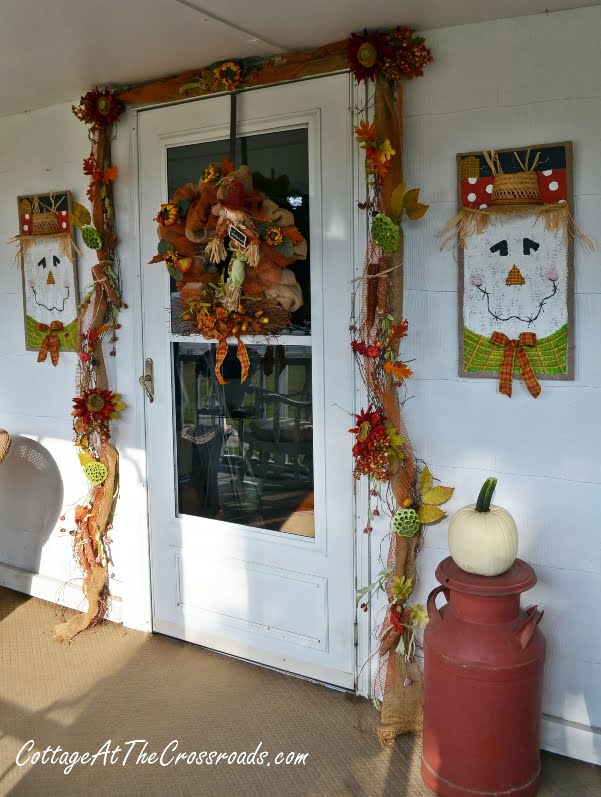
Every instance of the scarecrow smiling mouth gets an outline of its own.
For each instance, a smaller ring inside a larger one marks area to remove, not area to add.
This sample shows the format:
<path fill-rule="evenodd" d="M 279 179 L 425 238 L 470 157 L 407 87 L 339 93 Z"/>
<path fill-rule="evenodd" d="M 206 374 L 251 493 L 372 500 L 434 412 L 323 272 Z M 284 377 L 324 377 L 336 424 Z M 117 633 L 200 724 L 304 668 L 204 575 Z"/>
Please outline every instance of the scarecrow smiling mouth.
<path fill-rule="evenodd" d="M 512 315 L 502 316 L 491 307 L 491 293 L 483 286 L 484 278 L 479 274 L 472 274 L 470 278 L 470 282 L 482 295 L 486 299 L 488 312 L 495 321 L 506 322 L 513 320 L 517 320 L 530 325 L 536 321 L 543 311 L 545 305 L 558 291 L 558 285 L 559 275 L 556 267 L 550 267 L 545 270 L 544 274 L 545 278 L 551 282 L 552 287 L 550 293 L 542 298 L 536 303 L 532 314 L 528 316 Z M 527 283 L 524 277 L 515 263 L 508 273 L 505 281 L 505 285 L 519 288 Z"/>

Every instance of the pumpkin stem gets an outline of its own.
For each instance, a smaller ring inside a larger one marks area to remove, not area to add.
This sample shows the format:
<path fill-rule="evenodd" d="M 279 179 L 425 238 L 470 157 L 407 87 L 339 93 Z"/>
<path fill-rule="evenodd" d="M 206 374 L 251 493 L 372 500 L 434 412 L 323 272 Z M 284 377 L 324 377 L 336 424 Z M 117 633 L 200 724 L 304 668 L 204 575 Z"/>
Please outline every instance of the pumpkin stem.
<path fill-rule="evenodd" d="M 490 511 L 490 505 L 497 482 L 497 478 L 489 477 L 483 484 L 477 499 L 475 510 L 479 512 L 486 512 Z"/>

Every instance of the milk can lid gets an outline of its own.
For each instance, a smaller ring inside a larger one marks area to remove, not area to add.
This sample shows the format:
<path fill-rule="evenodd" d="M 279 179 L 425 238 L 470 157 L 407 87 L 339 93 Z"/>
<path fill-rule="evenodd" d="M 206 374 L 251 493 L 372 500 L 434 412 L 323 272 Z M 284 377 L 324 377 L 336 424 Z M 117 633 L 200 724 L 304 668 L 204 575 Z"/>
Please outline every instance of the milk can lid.
<path fill-rule="evenodd" d="M 460 568 L 449 555 L 438 565 L 435 576 L 441 584 L 449 589 L 472 595 L 494 597 L 499 597 L 519 594 L 532 588 L 537 582 L 536 574 L 531 566 L 521 559 L 517 559 L 508 571 L 498 576 L 484 576 L 468 573 Z"/>

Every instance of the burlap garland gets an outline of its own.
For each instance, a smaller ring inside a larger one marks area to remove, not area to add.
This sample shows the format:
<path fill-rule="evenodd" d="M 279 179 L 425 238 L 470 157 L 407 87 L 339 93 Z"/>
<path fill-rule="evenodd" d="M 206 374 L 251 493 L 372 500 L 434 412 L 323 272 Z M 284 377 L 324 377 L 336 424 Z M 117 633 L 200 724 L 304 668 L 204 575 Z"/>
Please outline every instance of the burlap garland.
<path fill-rule="evenodd" d="M 416 662 L 407 660 L 391 649 L 379 662 L 380 681 L 385 685 L 378 736 L 383 747 L 390 747 L 398 734 L 421 730 L 423 726 L 423 676 Z M 396 467 L 389 472 L 390 485 L 396 504 L 401 507 L 406 498 L 414 498 L 416 489 L 416 467 L 413 453 L 402 417 L 398 391 L 393 376 L 377 372 L 374 361 L 370 360 L 366 365 L 365 372 L 367 387 L 379 401 L 389 422 L 406 441 L 403 447 L 404 459 L 402 467 Z M 376 81 L 375 110 L 374 120 L 379 141 L 388 138 L 396 154 L 389 172 L 384 179 L 379 211 L 388 215 L 391 211 L 390 203 L 393 190 L 402 180 L 402 85 L 397 82 L 395 94 L 384 78 L 378 77 Z M 387 258 L 386 277 L 379 276 L 374 282 L 386 279 L 388 289 L 386 295 L 378 290 L 377 309 L 381 313 L 385 307 L 392 307 L 395 324 L 400 324 L 403 317 L 403 239 L 402 234 L 399 250 Z M 416 580 L 416 555 L 421 539 L 420 533 L 409 539 L 392 533 L 387 565 L 397 575 Z M 367 336 L 373 335 L 376 317 L 364 318 Z M 382 626 L 381 637 L 386 636 L 387 622 Z"/>

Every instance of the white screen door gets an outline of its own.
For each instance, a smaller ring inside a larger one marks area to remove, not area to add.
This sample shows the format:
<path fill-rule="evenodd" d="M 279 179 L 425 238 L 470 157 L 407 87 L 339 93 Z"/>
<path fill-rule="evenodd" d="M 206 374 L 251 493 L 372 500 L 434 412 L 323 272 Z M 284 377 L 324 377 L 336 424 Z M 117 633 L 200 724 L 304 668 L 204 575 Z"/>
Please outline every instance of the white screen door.
<path fill-rule="evenodd" d="M 154 630 L 250 660 L 349 688 L 354 686 L 354 523 L 350 425 L 353 402 L 353 367 L 347 332 L 352 271 L 352 189 L 348 75 L 335 76 L 245 92 L 238 95 L 236 165 L 247 163 L 254 175 L 255 187 L 292 212 L 309 245 L 308 258 L 290 265 L 302 290 L 304 303 L 278 338 L 246 338 L 251 366 L 248 378 L 241 383 L 234 339 L 222 370 L 228 385 L 220 385 L 214 375 L 216 343 L 178 333 L 177 293 L 163 264 L 146 265 L 157 252 L 156 216 L 159 207 L 181 184 L 198 182 L 204 167 L 229 155 L 230 97 L 221 96 L 139 113 L 139 153 L 144 354 L 154 362 L 155 402 L 146 402 L 146 416 Z"/>

